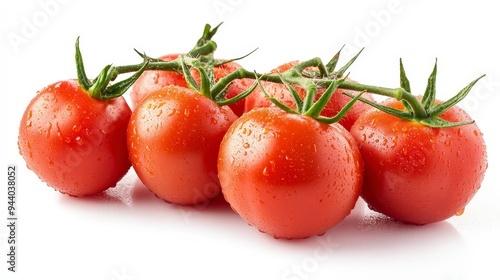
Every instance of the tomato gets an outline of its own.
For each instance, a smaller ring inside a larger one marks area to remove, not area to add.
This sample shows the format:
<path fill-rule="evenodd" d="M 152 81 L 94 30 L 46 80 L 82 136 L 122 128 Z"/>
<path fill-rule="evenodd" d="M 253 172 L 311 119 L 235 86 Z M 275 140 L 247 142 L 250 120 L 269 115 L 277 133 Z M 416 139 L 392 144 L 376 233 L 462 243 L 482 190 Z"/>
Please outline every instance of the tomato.
<path fill-rule="evenodd" d="M 211 100 L 189 89 L 171 85 L 151 94 L 144 98 L 133 113 L 128 127 L 127 138 L 129 152 L 132 165 L 138 176 L 145 186 L 160 198 L 168 202 L 186 205 L 205 203 L 220 194 L 220 186 L 217 174 L 217 160 L 220 143 L 229 126 L 237 117 L 228 106 L 220 107 Z"/>
<path fill-rule="evenodd" d="M 134 84 L 131 89 L 130 94 L 133 108 L 137 107 L 140 101 L 147 95 L 160 89 L 164 86 L 169 85 L 175 85 L 188 88 L 188 86 L 183 74 L 171 71 L 151 70 L 147 70 L 149 71 L 144 71 Z M 178 58 L 179 54 L 168 54 L 158 58 L 165 61 L 172 61 Z"/>
<path fill-rule="evenodd" d="M 126 173 L 131 165 L 128 157 L 126 141 L 126 131 L 131 112 L 124 98 L 120 97 L 107 101 L 100 101 L 90 97 L 88 93 L 81 88 L 76 80 L 67 80 L 52 84 L 39 91 L 26 108 L 20 123 L 18 143 L 20 153 L 26 161 L 27 167 L 36 173 L 47 184 L 62 193 L 74 196 L 83 196 L 95 194 L 115 185 Z"/>
<path fill-rule="evenodd" d="M 328 117 L 335 116 L 352 98 L 341 93 L 343 92 L 348 92 L 354 95 L 360 94 L 359 92 L 341 89 L 337 89 L 328 103 L 322 111 L 322 115 Z M 285 85 L 263 81 L 261 83 L 268 94 L 288 106 L 294 108 L 295 106 L 293 99 Z M 263 107 L 274 106 L 264 94 L 261 89 L 258 87 L 246 98 L 245 113 L 256 107 Z M 365 111 L 372 107 L 362 102 L 356 102 L 354 106 L 349 111 L 339 122 L 342 125 L 348 130 L 349 130 L 358 117 Z M 274 73 L 283 73 L 297 65 L 299 61 L 294 61 L 282 65 L 270 72 Z M 305 89 L 298 87 L 294 87 L 303 100 L 306 94 Z M 362 97 L 371 101 L 374 101 L 373 97 L 371 93 L 364 93 Z M 326 88 L 318 88 L 318 93 L 316 97 L 316 101 L 324 92 Z M 348 82 L 353 80 L 347 79 Z"/>
<path fill-rule="evenodd" d="M 456 214 L 461 214 L 464 208 L 479 189 L 487 167 L 486 147 L 481 133 L 476 123 L 450 128 L 431 128 L 418 123 L 404 120 L 374 109 L 364 113 L 355 123 L 350 132 L 357 141 L 365 163 L 364 181 L 362 196 L 371 209 L 401 221 L 414 224 L 426 224 L 444 220 Z M 440 116 L 444 120 L 455 122 L 472 120 L 467 113 L 458 107 L 454 106 Z M 390 98 L 384 105 L 399 109 L 403 108 L 401 103 Z"/>
<path fill-rule="evenodd" d="M 156 70 L 150 70 L 144 72 L 138 80 L 134 84 L 131 91 L 132 106 L 135 108 L 142 99 L 147 95 L 158 90 L 167 85 L 175 85 L 188 88 L 187 82 L 182 74 L 176 72 Z M 230 98 L 235 96 L 252 86 L 253 80 L 249 79 L 235 79 L 230 85 L 226 93 L 226 98 Z M 233 61 L 212 68 L 215 81 L 216 82 L 241 67 L 238 63 Z M 239 116 L 244 112 L 245 100 L 241 100 L 228 106 Z M 172 61 L 178 58 L 178 54 L 170 54 L 159 58 L 166 61 Z M 194 68 L 190 71 L 197 83 L 200 84 L 200 76 L 198 71 Z"/>
<path fill-rule="evenodd" d="M 361 191 L 363 163 L 356 143 L 348 131 L 338 124 L 327 125 L 307 116 L 287 113 L 275 107 L 255 109 L 243 115 L 230 127 L 221 144 L 219 155 L 218 168 L 222 192 L 226 200 L 236 212 L 252 226 L 277 238 L 295 239 L 323 234 L 346 217 L 354 207 Z"/>

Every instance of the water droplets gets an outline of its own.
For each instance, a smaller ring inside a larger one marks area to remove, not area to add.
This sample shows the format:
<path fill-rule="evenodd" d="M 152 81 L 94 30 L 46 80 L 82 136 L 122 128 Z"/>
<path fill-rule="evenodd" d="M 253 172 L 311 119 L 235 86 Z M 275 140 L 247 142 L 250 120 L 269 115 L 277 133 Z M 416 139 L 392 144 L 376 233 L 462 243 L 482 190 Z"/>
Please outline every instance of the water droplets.
<path fill-rule="evenodd" d="M 79 132 L 81 129 L 81 124 L 75 124 L 74 126 L 73 124 L 72 130 L 75 132 Z"/>
<path fill-rule="evenodd" d="M 456 216 L 460 216 L 464 214 L 465 210 L 465 208 L 461 209 L 455 213 Z"/>
<path fill-rule="evenodd" d="M 50 122 L 48 122 L 48 125 L 45 135 L 48 139 L 49 138 L 51 134 L 52 123 Z"/>
<path fill-rule="evenodd" d="M 250 144 L 247 142 L 246 141 L 243 145 L 243 148 L 247 149 L 250 148 Z"/>
<path fill-rule="evenodd" d="M 82 137 L 81 136 L 77 136 L 76 138 L 75 136 L 75 141 L 78 145 L 82 146 L 80 145 L 83 145 L 84 141 Z"/>

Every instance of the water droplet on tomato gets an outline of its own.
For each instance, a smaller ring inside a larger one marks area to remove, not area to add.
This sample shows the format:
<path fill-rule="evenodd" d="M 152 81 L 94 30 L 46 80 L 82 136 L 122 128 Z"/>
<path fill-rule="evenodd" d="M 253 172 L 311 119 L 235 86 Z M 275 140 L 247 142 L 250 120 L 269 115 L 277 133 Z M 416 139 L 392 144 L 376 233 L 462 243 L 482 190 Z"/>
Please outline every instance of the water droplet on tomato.
<path fill-rule="evenodd" d="M 358 130 L 363 130 L 364 128 L 364 126 L 358 126 Z"/>
<path fill-rule="evenodd" d="M 189 108 L 185 108 L 184 110 L 184 114 L 187 118 L 188 116 L 189 118 L 190 112 Z"/>
<path fill-rule="evenodd" d="M 473 131 L 475 132 L 473 132 L 475 136 L 478 136 L 479 134 L 480 133 L 476 130 Z"/>
<path fill-rule="evenodd" d="M 81 130 L 81 124 L 75 124 L 72 128 L 73 131 L 78 132 Z"/>
<path fill-rule="evenodd" d="M 176 109 L 171 109 L 173 110 L 170 110 L 168 114 L 167 115 L 167 116 L 171 116 L 175 114 L 176 113 Z"/>
<path fill-rule="evenodd" d="M 444 145 L 446 146 L 450 146 L 451 145 L 451 141 L 449 140 L 445 140 Z"/>
<path fill-rule="evenodd" d="M 30 128 L 32 126 L 32 122 L 33 121 L 29 120 L 28 121 L 27 120 L 25 124 L 26 128 Z"/>
<path fill-rule="evenodd" d="M 50 121 L 48 124 L 48 127 L 46 131 L 46 137 L 49 138 L 50 136 L 52 125 L 52 124 Z"/>
<path fill-rule="evenodd" d="M 75 142 L 79 145 L 83 145 L 84 142 L 82 137 L 78 136 L 75 138 Z"/>
<path fill-rule="evenodd" d="M 458 127 L 457 134 L 460 138 L 461 137 L 463 136 L 463 131 L 459 128 Z"/>
<path fill-rule="evenodd" d="M 66 108 L 66 110 L 71 111 L 72 109 L 73 108 L 69 105 L 67 105 Z"/>
<path fill-rule="evenodd" d="M 457 211 L 455 215 L 458 216 L 464 215 L 463 214 L 465 210 L 465 208 L 464 208 L 462 209 L 458 211 Z"/>
<path fill-rule="evenodd" d="M 54 166 L 54 162 L 50 159 L 48 159 L 48 166 L 51 168 L 55 167 Z"/>
<path fill-rule="evenodd" d="M 265 167 L 264 168 L 262 172 L 262 173 L 264 176 L 269 177 L 270 176 L 269 172 L 267 168 L 267 166 Z"/>
<path fill-rule="evenodd" d="M 162 109 L 161 109 L 157 112 L 156 117 L 160 117 L 162 115 L 163 111 Z"/>
<path fill-rule="evenodd" d="M 146 145 L 146 150 L 149 152 L 151 152 L 152 149 L 151 148 L 149 145 Z"/>
<path fill-rule="evenodd" d="M 245 148 L 249 148 L 250 146 L 250 144 L 246 142 L 243 144 L 244 149 Z"/>
<path fill-rule="evenodd" d="M 218 123 L 217 119 L 216 119 L 212 117 L 211 119 L 211 123 L 214 124 L 214 125 Z"/>

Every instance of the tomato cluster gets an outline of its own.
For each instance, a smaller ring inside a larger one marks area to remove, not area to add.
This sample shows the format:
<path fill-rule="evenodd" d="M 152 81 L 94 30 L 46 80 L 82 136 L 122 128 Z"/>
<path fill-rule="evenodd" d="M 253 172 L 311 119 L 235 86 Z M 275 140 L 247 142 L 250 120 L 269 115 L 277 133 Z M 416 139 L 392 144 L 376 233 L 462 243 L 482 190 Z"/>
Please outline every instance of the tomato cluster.
<path fill-rule="evenodd" d="M 194 57 L 188 68 L 184 60 L 185 55 L 170 54 L 157 59 L 153 63 L 176 62 L 178 67 L 172 71 L 147 70 L 147 60 L 137 74 L 119 87 L 121 93 L 98 97 L 88 93 L 100 89 L 99 81 L 112 79 L 103 78 L 93 82 L 84 78 L 83 65 L 79 69 L 79 80 L 60 81 L 40 90 L 25 110 L 19 130 L 19 150 L 29 168 L 50 186 L 62 193 L 74 196 L 92 195 L 115 186 L 132 166 L 142 183 L 159 198 L 168 202 L 184 205 L 206 203 L 221 194 L 236 212 L 251 225 L 277 238 L 302 238 L 323 234 L 348 216 L 361 196 L 371 209 L 407 223 L 423 224 L 441 221 L 461 212 L 479 189 L 487 167 L 486 148 L 481 131 L 465 112 L 458 107 L 435 101 L 432 86 L 423 98 L 408 99 L 422 104 L 429 116 L 421 122 L 406 101 L 390 98 L 378 105 L 370 93 L 360 90 L 340 89 L 342 85 L 364 88 L 351 80 L 329 75 L 330 83 L 304 86 L 298 83 L 292 85 L 280 74 L 297 69 L 299 62 L 286 63 L 271 71 L 267 79 L 253 78 L 244 75 L 231 81 L 219 92 L 211 92 L 215 84 L 244 68 L 233 61 L 216 60 L 209 56 L 210 67 L 202 67 Z M 314 67 L 310 66 L 303 71 L 306 81 L 314 80 Z M 121 95 L 129 86 L 133 111 Z M 241 100 L 228 105 L 223 102 L 241 95 Z M 402 117 L 394 116 L 392 109 L 400 111 Z M 403 78 L 403 89 L 410 91 Z"/>

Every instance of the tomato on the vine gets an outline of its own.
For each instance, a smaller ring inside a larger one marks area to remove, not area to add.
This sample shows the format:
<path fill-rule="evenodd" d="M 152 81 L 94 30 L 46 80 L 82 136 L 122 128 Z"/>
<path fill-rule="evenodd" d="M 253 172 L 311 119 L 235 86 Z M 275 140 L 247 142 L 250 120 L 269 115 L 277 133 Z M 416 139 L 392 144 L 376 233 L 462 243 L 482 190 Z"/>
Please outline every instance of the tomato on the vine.
<path fill-rule="evenodd" d="M 150 94 L 143 99 L 133 113 L 128 127 L 127 136 L 128 148 L 133 168 L 144 185 L 158 197 L 168 202 L 185 205 L 205 203 L 220 194 L 220 186 L 217 174 L 217 159 L 220 143 L 227 130 L 237 117 L 228 106 L 219 106 L 215 102 L 191 89 L 170 85 Z"/>
<path fill-rule="evenodd" d="M 126 128 L 131 115 L 131 111 L 124 98 L 120 97 L 105 101 L 94 99 L 79 85 L 77 80 L 66 80 L 49 85 L 39 91 L 26 108 L 20 123 L 18 143 L 20 153 L 26 161 L 27 167 L 36 173 L 47 184 L 62 193 L 74 196 L 83 196 L 95 194 L 115 185 L 126 173 L 131 165 L 128 157 L 126 141 Z"/>
<path fill-rule="evenodd" d="M 322 234 L 345 218 L 353 208 L 361 190 L 363 163 L 356 144 L 350 133 L 337 123 L 331 124 L 322 123 L 309 116 L 288 113 L 276 107 L 268 107 L 255 109 L 245 114 L 232 124 L 221 144 L 218 164 L 219 176 L 224 197 L 235 211 L 252 226 L 277 238 L 303 238 Z"/>
<path fill-rule="evenodd" d="M 330 117 L 335 115 L 348 103 L 352 100 L 349 96 L 344 95 L 342 92 L 347 92 L 356 95 L 360 92 L 338 88 L 335 92 L 325 107 L 322 111 L 322 115 L 326 117 Z M 282 84 L 270 82 L 262 81 L 262 85 L 268 94 L 288 106 L 294 107 L 294 102 L 286 87 Z M 245 108 L 245 112 L 247 112 L 254 108 L 273 106 L 272 101 L 271 103 L 258 86 L 246 99 Z M 339 122 L 342 125 L 348 130 L 360 115 L 365 111 L 371 107 L 363 102 L 357 102 Z M 293 61 L 282 65 L 271 71 L 273 73 L 283 73 L 289 70 L 298 64 L 298 61 Z M 299 87 L 295 87 L 295 88 L 302 99 L 306 94 L 305 90 Z M 317 100 L 324 93 L 325 88 L 318 87 L 318 92 L 315 98 Z M 365 92 L 362 96 L 363 98 L 374 101 L 371 93 Z M 346 78 L 346 81 L 353 82 L 352 80 Z"/>
<path fill-rule="evenodd" d="M 486 147 L 481 132 L 475 123 L 445 128 L 434 128 L 393 116 L 375 109 L 371 109 L 363 114 L 354 124 L 350 132 L 357 141 L 365 163 L 364 182 L 361 196 L 366 201 L 370 208 L 398 220 L 415 224 L 426 224 L 444 220 L 454 215 L 462 213 L 465 207 L 479 189 L 487 167 Z M 453 106 L 438 117 L 449 122 L 468 122 L 472 119 L 466 112 L 457 106 Z M 390 99 L 383 104 L 400 110 L 404 107 L 401 102 Z"/>

